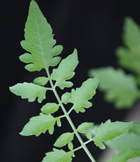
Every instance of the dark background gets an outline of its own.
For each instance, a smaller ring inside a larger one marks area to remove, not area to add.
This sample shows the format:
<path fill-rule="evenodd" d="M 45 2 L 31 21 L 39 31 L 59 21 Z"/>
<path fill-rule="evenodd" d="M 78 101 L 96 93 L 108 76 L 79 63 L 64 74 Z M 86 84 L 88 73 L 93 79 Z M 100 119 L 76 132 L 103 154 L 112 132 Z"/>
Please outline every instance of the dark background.
<path fill-rule="evenodd" d="M 55 34 L 55 38 L 58 44 L 65 46 L 61 57 L 65 57 L 72 52 L 75 47 L 78 49 L 80 63 L 76 71 L 76 75 L 73 80 L 75 87 L 80 85 L 88 77 L 87 75 L 88 69 L 104 66 L 112 65 L 117 67 L 117 59 L 114 54 L 114 50 L 120 45 L 122 44 L 121 36 L 124 18 L 127 16 L 131 16 L 136 22 L 140 24 L 140 5 L 139 1 L 114 0 L 44 0 L 37 0 L 38 3 L 41 9 L 48 21 L 51 25 Z M 70 131 L 66 121 L 64 121 L 63 126 L 65 128 L 56 128 L 54 135 L 51 136 L 47 133 L 38 137 L 23 137 L 19 135 L 19 133 L 28 121 L 30 117 L 37 115 L 40 107 L 38 103 L 28 103 L 27 100 L 22 100 L 18 97 L 10 93 L 8 87 L 17 83 L 18 82 L 31 81 L 38 73 L 30 73 L 24 70 L 24 64 L 20 62 L 18 58 L 20 54 L 24 53 L 24 51 L 20 45 L 20 41 L 24 39 L 24 26 L 28 12 L 29 0 L 13 0 L 15 1 L 8 0 L 6 1 L 2 1 L 0 7 L 0 21 L 1 33 L 0 37 L 1 67 L 1 84 L 0 88 L 1 94 L 0 118 L 1 120 L 0 124 L 1 128 L 0 134 L 1 136 L 0 140 L 1 154 L 0 158 L 2 162 L 39 162 L 44 156 L 45 152 L 51 151 L 54 141 L 59 134 L 64 131 Z M 94 97 L 93 106 L 84 114 L 78 114 L 72 113 L 72 118 L 76 126 L 83 121 L 90 121 L 96 123 L 103 122 L 110 118 L 113 121 L 118 120 L 122 120 L 127 113 L 127 110 L 117 111 L 112 108 L 112 104 L 109 104 L 103 101 L 103 94 L 97 91 L 97 95 Z M 90 161 L 82 150 L 76 153 L 77 157 L 73 161 Z M 95 158 L 97 158 L 100 152 L 98 148 L 94 147 L 93 144 L 88 144 L 89 148 Z M 53 96 L 49 96 L 47 96 L 48 100 Z"/>

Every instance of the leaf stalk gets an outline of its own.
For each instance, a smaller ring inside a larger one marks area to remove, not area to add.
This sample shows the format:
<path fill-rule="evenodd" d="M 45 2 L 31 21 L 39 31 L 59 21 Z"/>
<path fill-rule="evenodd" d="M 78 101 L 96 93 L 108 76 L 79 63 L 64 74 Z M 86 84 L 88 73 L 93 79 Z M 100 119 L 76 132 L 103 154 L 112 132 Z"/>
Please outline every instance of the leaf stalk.
<path fill-rule="evenodd" d="M 77 131 L 77 130 L 71 119 L 64 106 L 59 97 L 59 95 L 58 95 L 53 83 L 50 75 L 49 70 L 50 69 L 46 68 L 46 72 L 51 86 L 53 92 L 58 102 L 61 107 L 63 112 L 66 117 L 66 118 L 68 121 L 72 129 L 75 134 L 81 145 L 81 149 L 82 147 L 86 153 L 91 161 L 94 162 L 96 162 L 92 155 L 86 146 L 81 137 Z"/>

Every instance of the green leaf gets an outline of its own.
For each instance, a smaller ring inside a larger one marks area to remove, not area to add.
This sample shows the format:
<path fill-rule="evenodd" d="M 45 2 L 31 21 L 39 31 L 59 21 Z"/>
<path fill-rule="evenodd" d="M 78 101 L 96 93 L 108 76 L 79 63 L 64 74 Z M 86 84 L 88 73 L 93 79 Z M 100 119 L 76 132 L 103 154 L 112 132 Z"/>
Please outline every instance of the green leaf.
<path fill-rule="evenodd" d="M 115 69 L 111 67 L 106 67 L 108 68 L 104 68 L 94 69 L 89 72 L 89 75 L 93 77 L 94 76 L 96 76 L 99 80 L 99 89 L 104 92 L 105 92 L 105 99 L 110 102 L 113 102 L 116 108 L 120 109 L 123 108 L 127 108 L 131 107 L 134 103 L 140 96 L 140 92 L 136 86 L 133 76 L 129 75 L 126 75 L 121 69 L 115 70 Z"/>
<path fill-rule="evenodd" d="M 73 148 L 74 146 L 72 142 L 69 142 L 68 145 L 69 150 L 73 150 Z"/>
<path fill-rule="evenodd" d="M 91 98 L 95 95 L 97 86 L 98 86 L 98 80 L 95 78 L 92 79 L 89 79 L 84 82 L 83 83 L 81 87 L 80 88 L 76 88 L 76 90 L 73 89 L 72 92 L 72 103 L 74 104 L 73 108 L 77 113 L 80 112 L 85 112 L 84 108 L 88 108 L 92 106 L 92 103 L 87 100 L 93 99 Z"/>
<path fill-rule="evenodd" d="M 132 18 L 128 17 L 127 17 L 124 22 L 124 26 L 123 30 L 124 28 L 123 39 L 126 46 L 133 50 L 133 49 L 135 50 L 137 50 L 135 49 L 140 50 L 140 46 L 139 48 L 140 42 L 140 29 L 139 25 L 136 24 Z"/>
<path fill-rule="evenodd" d="M 87 133 L 87 131 L 88 131 L 92 128 L 93 128 L 94 123 L 89 122 L 85 122 L 81 124 L 80 124 L 77 129 L 78 132 L 81 133 Z"/>
<path fill-rule="evenodd" d="M 126 68 L 140 75 L 140 43 L 140 27 L 129 17 L 125 19 L 124 26 L 123 40 L 125 45 L 125 47 L 119 47 L 116 51 L 116 53 L 118 57 L 120 65 L 121 65 Z"/>
<path fill-rule="evenodd" d="M 78 132 L 80 133 L 84 133 L 88 139 L 91 139 L 92 137 L 89 131 L 89 130 L 93 128 L 94 123 L 89 122 L 85 122 L 81 124 L 80 124 L 77 129 Z"/>
<path fill-rule="evenodd" d="M 33 83 L 39 85 L 43 86 L 47 84 L 48 80 L 49 79 L 43 76 L 40 77 L 38 77 L 33 80 Z"/>
<path fill-rule="evenodd" d="M 22 47 L 27 51 L 30 53 L 26 53 L 20 56 L 20 60 L 26 63 L 28 63 L 29 64 L 25 66 L 26 69 L 30 71 L 39 71 L 44 68 L 48 68 L 50 66 L 56 66 L 59 62 L 61 58 L 56 56 L 57 55 L 59 55 L 62 51 L 63 48 L 60 45 L 54 46 L 56 42 L 53 38 L 52 29 L 50 25 L 47 21 L 45 17 L 44 17 L 37 4 L 35 1 L 31 1 L 29 9 L 29 12 L 26 24 L 25 25 L 25 40 L 21 42 Z"/>
<path fill-rule="evenodd" d="M 61 99 L 64 104 L 66 104 L 70 102 L 71 102 L 71 93 L 67 92 L 63 94 L 61 98 Z"/>
<path fill-rule="evenodd" d="M 137 134 L 138 133 L 134 131 L 134 133 L 128 133 L 131 132 L 132 132 L 133 125 L 136 129 L 137 123 L 136 126 L 134 121 L 132 128 L 128 131 L 130 132 L 124 134 L 116 138 L 112 141 L 110 141 L 106 142 L 107 146 L 108 146 L 113 149 L 117 150 L 120 152 L 117 155 L 113 156 L 112 161 L 113 162 L 117 162 L 115 161 L 119 162 L 126 161 L 133 158 L 140 157 L 140 134 Z M 137 128 L 139 129 L 138 126 Z M 134 134 L 135 132 L 136 134 Z"/>
<path fill-rule="evenodd" d="M 134 76 L 136 84 L 138 85 L 136 86 L 140 86 L 140 76 Z"/>
<path fill-rule="evenodd" d="M 71 87 L 73 85 L 72 82 L 68 81 L 67 80 L 71 79 L 75 74 L 75 72 L 74 71 L 78 63 L 77 50 L 75 49 L 73 53 L 66 58 L 61 61 L 57 69 L 53 69 L 53 71 L 51 77 L 52 79 L 56 81 L 56 84 L 55 85 L 62 89 L 64 89 L 66 87 Z"/>
<path fill-rule="evenodd" d="M 52 115 L 48 114 L 49 115 L 45 115 L 41 113 L 40 114 L 40 115 L 30 118 L 30 120 L 24 127 L 21 133 L 20 134 L 24 136 L 29 136 L 33 135 L 38 136 L 42 133 L 44 133 L 48 130 L 50 134 L 53 134 L 54 130 L 54 126 L 56 122 L 56 120 Z"/>
<path fill-rule="evenodd" d="M 66 93 L 62 96 L 62 100 L 64 103 L 68 103 L 69 102 L 74 104 L 73 107 L 73 108 L 77 113 L 81 112 L 85 112 L 85 109 L 83 108 L 88 108 L 92 106 L 92 103 L 87 100 L 89 100 L 95 95 L 97 86 L 98 86 L 98 80 L 95 78 L 91 79 L 91 78 L 87 80 L 81 85 L 82 86 L 78 88 L 77 87 L 75 91 L 73 88 L 71 93 Z M 68 98 L 69 96 L 69 100 Z"/>
<path fill-rule="evenodd" d="M 133 133 L 140 136 L 140 122 L 133 122 L 133 125 L 129 131 L 131 133 Z"/>
<path fill-rule="evenodd" d="M 57 118 L 57 126 L 60 127 L 61 127 L 61 119 L 59 118 Z"/>
<path fill-rule="evenodd" d="M 46 94 L 47 88 L 31 83 L 23 82 L 25 83 L 19 83 L 11 87 L 10 86 L 10 91 L 16 95 L 19 96 L 21 96 L 21 98 L 26 99 L 28 99 L 29 102 L 33 102 L 38 96 L 38 102 L 40 103 L 46 98 Z"/>
<path fill-rule="evenodd" d="M 43 162 L 72 162 L 72 158 L 74 154 L 72 151 L 68 152 L 66 152 L 63 150 L 53 149 L 53 151 L 51 152 L 46 153 L 46 155 L 42 161 Z"/>
<path fill-rule="evenodd" d="M 62 147 L 68 144 L 73 140 L 74 136 L 74 134 L 69 132 L 65 133 L 64 133 L 58 137 L 58 138 L 54 144 L 55 147 Z"/>
<path fill-rule="evenodd" d="M 108 141 L 106 144 L 108 144 L 106 145 L 113 149 L 120 151 L 120 152 L 123 151 L 128 150 L 126 149 L 133 150 L 140 150 L 140 135 L 138 135 L 131 133 L 126 133 L 116 138 L 112 141 Z"/>
<path fill-rule="evenodd" d="M 109 120 L 108 120 L 104 123 L 102 123 L 99 127 L 95 127 L 95 137 L 93 139 L 94 142 L 96 146 L 97 146 L 101 149 L 105 149 L 105 144 L 104 146 L 103 142 L 111 141 L 115 138 L 123 134 L 128 132 L 128 131 L 132 126 L 133 122 L 127 122 L 129 123 L 121 122 L 112 122 Z"/>
<path fill-rule="evenodd" d="M 135 157 L 140 157 L 140 150 L 134 150 L 136 149 L 132 150 L 126 149 L 128 150 L 125 150 L 118 154 L 113 156 L 112 161 L 113 162 L 126 162 L 130 159 L 137 158 Z"/>
<path fill-rule="evenodd" d="M 55 103 L 48 103 L 44 105 L 41 109 L 42 112 L 46 114 L 52 113 L 56 113 L 54 112 L 58 111 L 59 107 L 59 105 Z"/>
<path fill-rule="evenodd" d="M 126 68 L 127 69 L 128 69 L 136 73 L 140 76 L 140 69 L 139 71 L 140 67 L 140 52 L 131 51 L 128 49 L 121 47 L 119 47 L 116 51 L 117 57 L 118 55 L 119 63 L 119 64 Z"/>

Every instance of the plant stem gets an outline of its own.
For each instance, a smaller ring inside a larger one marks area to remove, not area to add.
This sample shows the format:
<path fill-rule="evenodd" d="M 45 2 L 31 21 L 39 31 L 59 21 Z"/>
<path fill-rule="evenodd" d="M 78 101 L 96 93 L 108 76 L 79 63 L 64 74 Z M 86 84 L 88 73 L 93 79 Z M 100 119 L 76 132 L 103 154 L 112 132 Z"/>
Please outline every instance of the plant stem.
<path fill-rule="evenodd" d="M 69 115 L 73 110 L 73 106 L 67 113 Z"/>
<path fill-rule="evenodd" d="M 56 90 L 51 79 L 50 74 L 48 69 L 46 69 L 46 73 L 47 73 L 50 84 L 53 92 L 57 100 L 61 107 L 63 112 L 66 117 L 66 118 L 68 121 L 70 125 L 73 130 L 73 132 L 74 132 L 82 147 L 88 156 L 89 158 L 92 162 L 97 162 L 95 160 L 86 146 L 81 137 L 77 131 L 77 130 L 71 119 L 66 110 L 58 95 Z"/>
<path fill-rule="evenodd" d="M 81 146 L 80 146 L 76 148 L 75 147 L 74 152 L 79 150 L 83 147 Z M 86 141 L 84 144 L 86 145 L 91 142 L 93 142 L 92 138 L 91 140 Z"/>

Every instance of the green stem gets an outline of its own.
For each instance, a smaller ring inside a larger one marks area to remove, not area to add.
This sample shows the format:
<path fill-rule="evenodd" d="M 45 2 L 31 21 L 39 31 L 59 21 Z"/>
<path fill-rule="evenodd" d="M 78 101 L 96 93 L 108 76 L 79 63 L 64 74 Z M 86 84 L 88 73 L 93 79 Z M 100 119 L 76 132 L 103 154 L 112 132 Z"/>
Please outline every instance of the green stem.
<path fill-rule="evenodd" d="M 83 147 L 81 146 L 78 147 L 73 150 L 74 152 L 79 150 Z M 91 140 L 86 141 L 84 144 L 86 145 L 91 142 L 93 142 L 92 138 Z"/>
<path fill-rule="evenodd" d="M 73 106 L 67 113 L 69 115 L 73 110 Z"/>
<path fill-rule="evenodd" d="M 52 88 L 52 90 L 57 100 L 61 107 L 63 112 L 66 117 L 66 118 L 68 121 L 70 125 L 73 130 L 73 132 L 74 132 L 82 147 L 92 162 L 97 162 L 95 160 L 86 146 L 81 137 L 77 131 L 77 130 L 71 119 L 61 101 L 57 93 L 55 88 L 54 87 L 53 83 L 51 79 L 50 74 L 48 69 L 46 69 L 46 73 L 47 73 L 50 84 Z"/>

